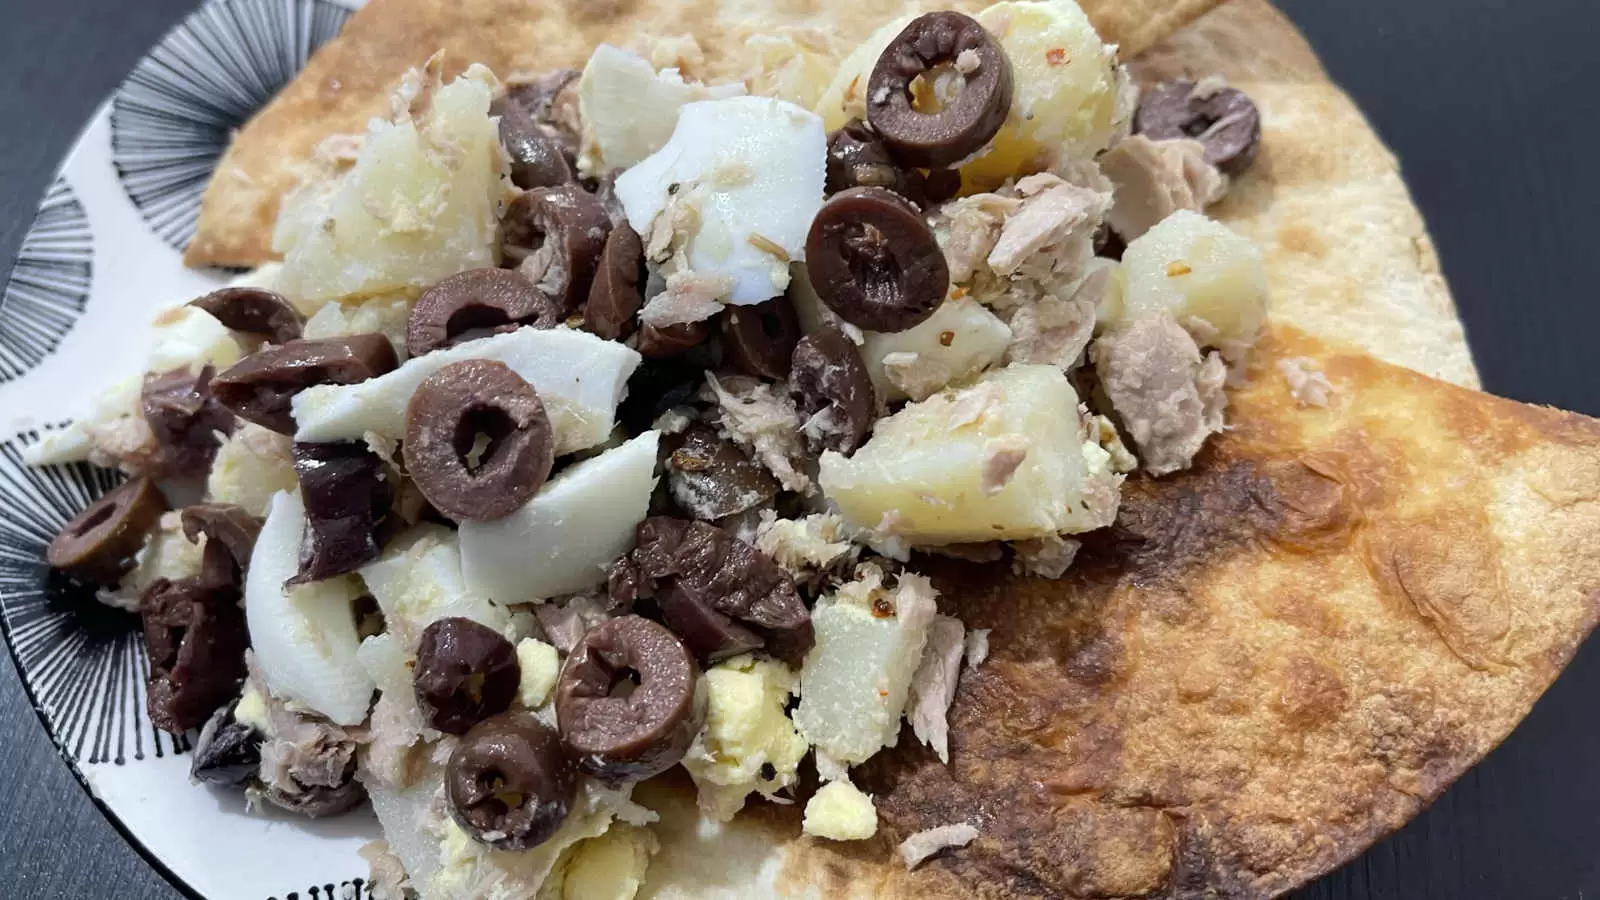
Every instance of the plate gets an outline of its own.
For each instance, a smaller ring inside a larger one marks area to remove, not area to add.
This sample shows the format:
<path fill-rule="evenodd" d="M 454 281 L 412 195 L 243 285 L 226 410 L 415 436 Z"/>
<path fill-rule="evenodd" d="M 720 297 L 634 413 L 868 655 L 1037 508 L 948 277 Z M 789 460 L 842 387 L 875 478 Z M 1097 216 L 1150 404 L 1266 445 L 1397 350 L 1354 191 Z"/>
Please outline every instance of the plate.
<path fill-rule="evenodd" d="M 146 659 L 136 616 L 100 604 L 91 593 L 54 574 L 43 561 L 44 547 L 66 520 L 121 480 L 119 474 L 84 464 L 31 469 L 21 462 L 21 449 L 88 410 L 91 400 L 115 378 L 141 372 L 147 348 L 142 337 L 155 310 L 208 292 L 235 273 L 185 269 L 179 253 L 193 233 L 202 193 L 230 135 L 300 71 L 315 48 L 336 34 L 359 2 L 328 0 L 211 0 L 170 31 L 89 119 L 44 196 L 0 299 L 0 626 L 40 720 L 80 783 L 127 840 L 186 896 L 218 900 L 355 900 L 366 895 L 358 847 L 380 835 L 370 811 L 314 822 L 269 810 L 246 811 L 242 794 L 190 784 L 188 773 L 194 734 L 176 738 L 152 727 L 145 706 Z"/>

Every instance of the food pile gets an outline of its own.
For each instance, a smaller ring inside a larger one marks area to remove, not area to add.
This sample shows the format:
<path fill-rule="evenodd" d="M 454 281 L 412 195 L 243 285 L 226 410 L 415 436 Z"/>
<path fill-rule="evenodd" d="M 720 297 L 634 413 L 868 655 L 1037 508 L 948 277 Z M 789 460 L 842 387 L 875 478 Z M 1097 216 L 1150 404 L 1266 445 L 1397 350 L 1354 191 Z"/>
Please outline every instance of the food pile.
<path fill-rule="evenodd" d="M 284 206 L 274 239 L 285 260 L 159 317 L 147 373 L 110 390 L 87 418 L 32 448 L 38 464 L 87 459 L 131 475 L 67 526 L 49 547 L 49 562 L 141 617 L 150 654 L 149 713 L 167 731 L 200 728 L 193 776 L 311 817 L 372 801 L 386 835 L 368 850 L 377 889 L 433 897 L 632 896 L 654 849 L 653 812 L 630 799 L 633 784 L 683 766 L 708 820 L 728 821 L 755 796 L 804 806 L 804 833 L 841 841 L 876 833 L 872 799 L 851 785 L 849 770 L 910 734 L 948 760 L 947 715 L 962 667 L 982 664 L 987 636 L 944 614 L 912 551 L 945 554 L 1057 579 L 1071 566 L 1080 534 L 1113 523 L 1124 478 L 1182 471 L 1224 423 L 1227 394 L 1266 318 L 1266 283 L 1257 250 L 1203 213 L 1253 161 L 1261 131 L 1254 104 L 1216 79 L 1170 82 L 1141 93 L 1071 0 L 1037 0 L 891 21 L 841 61 L 799 46 L 745 83 L 702 84 L 603 44 L 584 69 L 499 80 L 479 66 L 446 83 L 435 60 L 398 86 L 390 120 L 324 144 Z M 971 823 L 950 823 L 902 844 L 908 866 L 977 835 Z"/>

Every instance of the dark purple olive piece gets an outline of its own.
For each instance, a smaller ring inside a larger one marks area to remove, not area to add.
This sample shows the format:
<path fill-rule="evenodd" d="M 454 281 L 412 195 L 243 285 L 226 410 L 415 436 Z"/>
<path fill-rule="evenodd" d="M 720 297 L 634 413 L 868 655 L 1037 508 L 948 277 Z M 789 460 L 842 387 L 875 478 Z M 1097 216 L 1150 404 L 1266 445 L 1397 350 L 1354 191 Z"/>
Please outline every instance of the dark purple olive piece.
<path fill-rule="evenodd" d="M 237 589 L 215 589 L 195 577 L 177 580 L 159 579 L 145 589 L 140 600 L 141 619 L 149 661 L 147 704 L 152 724 L 174 735 L 202 725 L 217 708 L 235 696 L 246 674 L 244 656 L 249 639 Z"/>
<path fill-rule="evenodd" d="M 801 335 L 801 328 L 796 311 L 787 296 L 780 296 L 756 305 L 736 305 L 727 307 L 722 319 L 722 335 L 723 349 L 728 363 L 740 371 L 753 376 L 779 381 L 787 379 L 790 369 L 793 350 Z"/>
<path fill-rule="evenodd" d="M 366 789 L 355 777 L 355 764 L 353 759 L 342 781 L 336 786 L 315 785 L 302 787 L 292 792 L 270 787 L 266 793 L 266 799 L 279 808 L 309 818 L 322 818 L 340 814 L 356 807 L 367 797 Z"/>
<path fill-rule="evenodd" d="M 922 200 L 921 176 L 916 170 L 902 167 L 895 161 L 886 145 L 869 124 L 859 119 L 852 119 L 840 129 L 830 134 L 827 146 L 825 191 L 830 195 L 855 187 L 873 186 L 891 190 L 920 205 Z"/>
<path fill-rule="evenodd" d="M 142 412 L 158 447 L 151 473 L 159 477 L 183 477 L 201 475 L 208 471 L 220 444 L 220 436 L 231 433 L 235 425 L 234 415 L 213 397 L 211 387 L 213 368 L 205 365 L 197 374 L 185 367 L 158 374 L 146 374 L 141 391 Z"/>
<path fill-rule="evenodd" d="M 250 726 L 237 720 L 234 714 L 237 705 L 237 701 L 217 709 L 203 727 L 194 748 L 190 768 L 191 779 L 223 787 L 235 787 L 243 785 L 256 775 L 260 765 L 260 748 L 263 737 Z"/>
<path fill-rule="evenodd" d="M 617 419 L 629 433 L 636 435 L 650 429 L 657 418 L 672 409 L 689 403 L 699 390 L 704 380 L 705 370 L 685 360 L 673 359 L 644 359 L 629 379 L 626 394 L 618 409 Z"/>
<path fill-rule="evenodd" d="M 306 388 L 322 384 L 345 385 L 361 382 L 393 370 L 399 364 L 393 346 L 382 334 L 363 334 L 316 340 L 297 340 L 281 346 L 268 347 L 249 356 L 211 380 L 211 389 L 217 400 L 239 417 L 283 434 L 294 434 L 295 426 L 291 413 L 291 398 Z"/>
<path fill-rule="evenodd" d="M 581 118 L 577 93 L 581 72 L 576 69 L 567 68 L 548 71 L 531 77 L 510 76 L 506 82 L 506 93 L 491 103 L 491 115 L 504 115 L 507 107 L 516 106 L 536 123 L 546 136 L 557 141 L 569 163 L 574 159 L 581 136 Z"/>
<path fill-rule="evenodd" d="M 666 478 L 673 499 L 682 510 L 697 520 L 713 521 L 743 512 L 769 502 L 780 492 L 780 485 L 766 468 L 753 460 L 732 441 L 719 437 L 714 430 L 704 424 L 695 424 L 673 442 L 678 445 L 667 455 Z"/>
<path fill-rule="evenodd" d="M 180 520 L 185 535 L 189 541 L 197 543 L 202 534 L 208 539 L 203 553 L 201 578 L 206 584 L 220 588 L 232 587 L 242 588 L 253 550 L 262 522 L 238 506 L 219 504 L 201 504 L 182 509 Z"/>
<path fill-rule="evenodd" d="M 523 851 L 549 840 L 566 818 L 576 798 L 577 771 L 558 735 L 528 712 L 506 712 L 478 723 L 463 736 L 448 760 L 445 775 L 449 814 L 476 841 L 502 850 Z"/>
<path fill-rule="evenodd" d="M 562 738 L 581 768 L 610 783 L 644 780 L 662 772 L 681 760 L 704 718 L 703 699 L 696 694 L 700 671 L 685 645 L 669 630 L 640 616 L 613 618 L 589 630 L 573 649 L 561 670 L 556 689 L 556 707 Z"/>
<path fill-rule="evenodd" d="M 643 301 L 641 290 L 645 270 L 643 246 L 639 235 L 624 221 L 615 224 L 605 244 L 584 311 L 585 328 L 606 340 L 623 340 L 633 333 L 637 325 L 636 318 Z"/>
<path fill-rule="evenodd" d="M 679 323 L 663 327 L 644 325 L 639 330 L 636 350 L 647 359 L 670 359 L 680 357 L 706 340 L 709 335 L 709 328 L 705 320 L 691 323 Z"/>
<path fill-rule="evenodd" d="M 511 203 L 502 222 L 502 243 L 508 258 L 518 261 L 518 271 L 558 305 L 563 317 L 575 310 L 588 297 L 598 262 L 611 227 L 611 220 L 597 199 L 576 184 L 528 190 Z"/>
<path fill-rule="evenodd" d="M 485 718 L 506 711 L 517 692 L 520 681 L 520 667 L 514 646 L 500 633 L 467 618 L 449 617 L 432 622 L 423 632 L 419 641 L 413 674 L 418 703 L 425 720 L 434 728 L 445 733 L 460 735 Z"/>
<path fill-rule="evenodd" d="M 362 442 L 294 443 L 292 454 L 305 508 L 306 526 L 301 548 L 299 571 L 288 583 L 300 584 L 350 573 L 376 558 L 381 550 L 377 535 L 379 524 L 388 512 L 395 492 L 381 459 Z"/>
<path fill-rule="evenodd" d="M 1011 63 L 998 43 L 976 20 L 955 11 L 926 13 L 911 22 L 882 52 L 869 79 L 867 93 L 868 120 L 900 162 L 909 166 L 933 168 L 953 165 L 977 152 L 992 139 L 1004 123 L 1012 103 L 1013 81 Z M 920 75 L 931 80 L 937 68 L 946 66 L 964 82 L 954 96 L 946 98 L 938 110 L 926 113 L 915 108 L 912 84 Z"/>
<path fill-rule="evenodd" d="M 852 188 L 829 199 L 814 219 L 807 237 L 807 273 L 815 291 L 828 308 L 848 322 L 867 330 L 888 333 L 904 331 L 926 320 L 944 301 L 949 285 L 948 265 L 931 229 L 914 207 L 893 192 L 878 188 Z"/>
<path fill-rule="evenodd" d="M 1236 89 L 1224 87 L 1210 92 L 1197 91 L 1195 81 L 1180 79 L 1145 90 L 1132 122 L 1134 131 L 1153 140 L 1190 138 L 1203 144 L 1205 160 L 1227 174 L 1236 177 L 1244 173 L 1256 159 L 1261 139 L 1261 123 L 1258 109 L 1248 96 Z"/>
<path fill-rule="evenodd" d="M 479 268 L 447 277 L 423 293 L 413 308 L 407 323 L 406 342 L 408 354 L 416 356 L 492 333 L 510 331 L 524 324 L 539 328 L 554 328 L 560 324 L 565 315 L 556 302 L 538 290 L 525 278 L 516 272 L 497 268 Z"/>
<path fill-rule="evenodd" d="M 528 189 L 566 184 L 576 180 L 572 166 L 567 157 L 563 143 L 539 124 L 527 110 L 517 103 L 506 103 L 501 105 L 498 130 L 501 144 L 510 160 L 511 181 L 519 188 Z"/>
<path fill-rule="evenodd" d="M 475 359 L 451 364 L 422 381 L 409 402 L 403 451 L 407 471 L 430 503 L 440 512 L 455 521 L 489 521 L 506 516 L 535 496 L 554 464 L 554 432 L 537 391 L 504 363 Z"/>
<path fill-rule="evenodd" d="M 49 565 L 86 584 L 102 586 L 114 585 L 134 564 L 134 558 L 168 506 L 164 498 L 151 478 L 141 476 L 130 479 L 96 500 L 66 524 L 46 548 L 46 559 Z"/>
<path fill-rule="evenodd" d="M 875 417 L 876 397 L 874 388 L 856 346 L 838 329 L 826 327 L 804 337 L 796 347 L 790 378 L 791 391 L 797 396 L 801 413 L 807 419 L 806 438 L 815 453 L 827 449 L 849 454 L 864 441 Z"/>
<path fill-rule="evenodd" d="M 657 516 L 647 519 L 636 528 L 636 547 L 625 560 L 633 571 L 620 574 L 614 569 L 609 587 L 634 590 L 639 596 L 654 596 L 661 608 L 664 621 L 681 636 L 699 659 L 709 662 L 760 647 L 775 656 L 798 665 L 815 641 L 810 617 L 786 570 L 759 550 L 715 525 Z"/>
<path fill-rule="evenodd" d="M 191 301 L 189 305 L 196 307 L 211 315 L 231 330 L 254 336 L 275 344 L 285 344 L 300 337 L 304 320 L 282 295 L 262 288 L 246 287 L 230 287 L 218 290 Z"/>

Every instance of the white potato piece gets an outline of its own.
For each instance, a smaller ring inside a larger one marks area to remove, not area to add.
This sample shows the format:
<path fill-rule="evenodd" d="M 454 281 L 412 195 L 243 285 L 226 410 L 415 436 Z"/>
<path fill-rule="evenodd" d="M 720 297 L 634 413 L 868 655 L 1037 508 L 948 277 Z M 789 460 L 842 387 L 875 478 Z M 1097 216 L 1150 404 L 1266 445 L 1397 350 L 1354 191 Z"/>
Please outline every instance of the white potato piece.
<path fill-rule="evenodd" d="M 837 69 L 831 82 L 824 90 L 813 109 L 823 118 L 825 127 L 831 132 L 840 128 L 853 118 L 865 119 L 867 87 L 872 70 L 885 48 L 915 17 L 908 14 L 882 25 L 846 56 Z"/>
<path fill-rule="evenodd" d="M 997 3 L 976 14 L 977 20 L 996 37 L 1011 62 L 1014 80 L 1013 100 L 1007 120 L 981 157 L 961 168 L 966 190 L 989 190 L 1009 178 L 1037 171 L 1058 152 L 1088 158 L 1108 146 L 1117 116 L 1117 81 L 1113 70 L 1114 50 L 1102 43 L 1085 13 L 1073 0 L 1022 0 Z"/>
<path fill-rule="evenodd" d="M 584 173 L 597 176 L 618 168 L 630 168 L 666 144 L 676 125 L 680 108 L 693 101 L 743 95 L 743 84 L 708 86 L 685 81 L 675 68 L 657 72 L 644 57 L 608 44 L 599 44 L 586 64 L 578 85 L 580 111 L 584 126 L 583 145 L 579 165 Z"/>
<path fill-rule="evenodd" d="M 1189 317 L 1205 320 L 1218 334 L 1210 341 L 1198 333 L 1195 339 L 1203 345 L 1224 346 L 1224 342 L 1253 343 L 1266 319 L 1268 307 L 1267 285 L 1261 252 L 1249 239 L 1199 213 L 1180 209 L 1127 246 L 1122 262 L 1125 284 L 1121 314 L 1111 326 L 1157 311 L 1168 311 L 1183 325 Z"/>
<path fill-rule="evenodd" d="M 862 763 L 883 747 L 895 745 L 912 678 L 920 662 L 928 631 L 936 613 L 936 592 L 927 578 L 909 572 L 901 574 L 894 589 L 884 588 L 880 569 L 866 564 L 857 579 L 818 601 L 812 613 L 816 644 L 803 661 L 800 690 L 801 701 L 794 714 L 795 725 L 808 742 L 841 763 Z M 893 615 L 881 615 L 884 605 L 893 610 Z"/>
<path fill-rule="evenodd" d="M 804 259 L 804 243 L 812 221 L 822 204 L 825 175 L 826 135 L 820 117 L 791 103 L 765 97 L 739 97 L 685 104 L 671 138 L 663 148 L 617 178 L 616 193 L 634 230 L 646 236 L 669 203 L 694 210 L 682 235 L 689 269 L 700 276 L 725 276 L 733 280 L 727 302 L 752 305 L 781 294 L 789 283 L 789 262 Z"/>
<path fill-rule="evenodd" d="M 550 480 L 526 505 L 497 521 L 462 521 L 459 530 L 463 573 L 469 590 L 504 604 L 539 600 L 579 591 L 604 582 L 607 567 L 633 546 L 635 528 L 646 516 L 654 485 L 660 432 L 649 431 L 612 450 L 573 464 Z"/>
<path fill-rule="evenodd" d="M 1009 327 L 983 305 L 967 297 L 947 299 L 927 320 L 905 331 L 888 334 L 867 332 L 860 352 L 880 398 L 893 401 L 908 396 L 920 400 L 949 384 L 967 379 L 1000 362 L 1012 338 Z M 916 358 L 899 367 L 900 375 L 887 372 L 884 361 L 891 354 L 914 354 Z"/>
<path fill-rule="evenodd" d="M 296 494 L 282 492 L 275 495 L 251 556 L 244 595 L 248 627 L 255 658 L 273 694 L 313 710 L 340 725 L 358 725 L 365 719 L 375 684 L 356 657 L 359 644 L 352 604 L 363 592 L 361 581 L 353 576 L 343 576 L 285 589 L 284 582 L 297 573 L 305 521 L 304 507 Z"/>
<path fill-rule="evenodd" d="M 1106 504 L 1115 510 L 1117 482 L 1107 469 L 1091 472 L 1086 459 L 1085 440 L 1077 413 L 1078 397 L 1059 367 L 1046 365 L 1016 365 L 986 373 L 969 387 L 947 390 L 879 421 L 871 439 L 848 458 L 833 452 L 822 454 L 819 479 L 825 495 L 851 524 L 917 546 L 1030 538 L 1084 530 L 1104 524 Z"/>
<path fill-rule="evenodd" d="M 280 491 L 292 492 L 298 489 L 298 480 L 294 470 L 290 438 L 255 424 L 241 420 L 233 433 L 220 444 L 206 482 L 206 497 L 209 502 L 237 505 L 253 516 L 265 516 L 274 495 Z"/>
<path fill-rule="evenodd" d="M 497 127 L 488 112 L 496 82 L 489 70 L 476 64 L 451 83 L 439 86 L 435 72 L 411 72 L 399 91 L 402 109 L 431 90 L 431 101 L 419 114 L 403 113 L 393 122 L 374 121 L 351 169 L 331 184 L 325 180 L 306 184 L 288 195 L 274 235 L 274 249 L 286 256 L 276 278 L 277 288 L 308 314 L 328 300 L 418 292 L 449 275 L 496 263 L 496 211 L 505 191 Z"/>
<path fill-rule="evenodd" d="M 413 527 L 392 541 L 379 558 L 360 569 L 359 573 L 384 615 L 391 633 L 402 633 L 414 638 L 431 622 L 445 617 L 464 617 L 501 632 L 511 622 L 507 610 L 469 588 L 462 571 L 462 559 L 458 534 L 440 525 L 426 524 Z"/>
<path fill-rule="evenodd" d="M 636 350 L 575 330 L 522 328 L 512 332 L 490 336 L 411 359 L 387 374 L 353 385 L 312 387 L 293 398 L 292 411 L 298 427 L 296 441 L 360 440 L 370 431 L 393 440 L 404 437 L 406 408 L 419 383 L 451 363 L 472 359 L 489 359 L 505 363 L 538 391 L 554 430 L 558 456 L 606 442 L 615 423 L 615 410 L 625 391 L 627 381 L 641 359 Z"/>

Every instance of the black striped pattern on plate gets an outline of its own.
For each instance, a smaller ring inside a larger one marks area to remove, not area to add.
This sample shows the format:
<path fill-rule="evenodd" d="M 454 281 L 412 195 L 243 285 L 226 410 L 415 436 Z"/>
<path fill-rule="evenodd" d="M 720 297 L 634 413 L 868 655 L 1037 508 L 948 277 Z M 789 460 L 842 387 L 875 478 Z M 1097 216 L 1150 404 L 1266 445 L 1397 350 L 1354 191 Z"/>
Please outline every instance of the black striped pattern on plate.
<path fill-rule="evenodd" d="M 155 234 L 179 251 L 192 239 L 204 188 L 231 135 L 298 73 L 316 48 L 336 35 L 351 11 L 328 0 L 212 0 L 172 30 L 136 67 L 114 96 L 111 118 L 113 162 L 125 191 Z"/>
<path fill-rule="evenodd" d="M 284 896 L 281 900 L 365 900 L 372 895 L 365 889 L 365 882 L 361 879 L 342 882 L 338 885 L 329 884 L 310 887 L 304 892 L 292 892 Z M 281 899 L 273 895 L 267 900 L 279 900 Z"/>
<path fill-rule="evenodd" d="M 146 709 L 147 659 L 136 615 L 100 604 L 91 591 L 51 570 L 44 560 L 45 547 L 63 525 L 86 506 L 122 480 L 120 474 L 84 463 L 33 468 L 22 462 L 21 449 L 38 440 L 38 432 L 29 432 L 0 444 L 0 621 L 25 685 L 50 734 L 65 756 L 78 764 L 117 763 L 185 753 L 191 740 L 162 733 L 150 723 Z"/>
<path fill-rule="evenodd" d="M 92 276 L 93 254 L 92 236 L 85 211 L 70 185 L 60 176 L 51 185 L 20 248 L 0 301 L 0 383 L 12 380 L 31 369 L 56 348 L 82 314 L 89 294 Z"/>

